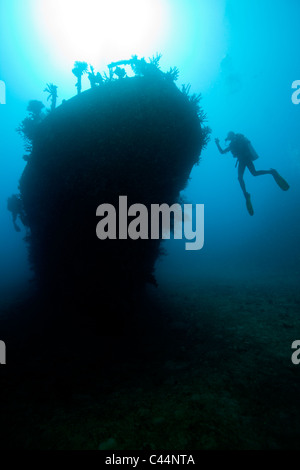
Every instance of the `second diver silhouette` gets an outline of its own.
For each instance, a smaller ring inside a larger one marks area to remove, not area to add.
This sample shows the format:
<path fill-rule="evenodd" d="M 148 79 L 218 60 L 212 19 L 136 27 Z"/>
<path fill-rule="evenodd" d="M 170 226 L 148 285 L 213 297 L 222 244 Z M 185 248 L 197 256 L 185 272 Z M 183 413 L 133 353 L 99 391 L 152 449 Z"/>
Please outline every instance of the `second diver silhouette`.
<path fill-rule="evenodd" d="M 247 191 L 243 177 L 246 167 L 253 176 L 257 176 L 269 174 L 273 176 L 274 179 L 280 188 L 285 191 L 289 190 L 289 185 L 279 174 L 275 169 L 265 170 L 256 170 L 253 161 L 257 159 L 258 155 L 252 146 L 250 141 L 242 134 L 236 134 L 232 131 L 228 133 L 226 140 L 230 142 L 229 146 L 223 150 L 220 145 L 219 139 L 215 139 L 216 144 L 221 154 L 231 152 L 236 159 L 237 157 L 238 173 L 238 179 L 242 190 L 246 200 L 246 206 L 249 213 L 252 217 L 255 214 L 252 206 L 250 195 Z"/>
<path fill-rule="evenodd" d="M 14 227 L 17 232 L 18 232 L 22 231 L 17 223 L 17 218 L 19 217 L 24 226 L 28 226 L 28 223 L 27 218 L 24 211 L 22 201 L 19 195 L 15 194 L 8 198 L 7 203 L 7 208 L 12 214 L 13 223 Z"/>

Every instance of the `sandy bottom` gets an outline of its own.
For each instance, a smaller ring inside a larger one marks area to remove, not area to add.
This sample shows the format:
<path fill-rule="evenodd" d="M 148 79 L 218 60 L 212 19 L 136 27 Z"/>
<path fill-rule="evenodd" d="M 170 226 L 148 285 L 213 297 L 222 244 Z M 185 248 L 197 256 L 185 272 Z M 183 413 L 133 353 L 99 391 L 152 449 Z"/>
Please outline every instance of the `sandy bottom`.
<path fill-rule="evenodd" d="M 141 310 L 122 337 L 101 337 L 101 322 L 83 319 L 80 325 L 45 322 L 28 321 L 26 313 L 39 310 L 42 318 L 42 307 L 34 300 L 26 299 L 26 309 L 21 301 L 2 307 L 0 338 L 7 344 L 7 366 L 0 366 L 1 391 L 0 398 L 2 437 L 0 448 L 41 449 L 187 450 L 206 449 L 300 449 L 300 367 L 291 362 L 291 343 L 300 338 L 300 304 L 299 279 L 294 276 L 282 278 L 272 278 L 248 281 L 190 281 L 175 283 L 162 282 L 158 289 L 150 288 Z"/>

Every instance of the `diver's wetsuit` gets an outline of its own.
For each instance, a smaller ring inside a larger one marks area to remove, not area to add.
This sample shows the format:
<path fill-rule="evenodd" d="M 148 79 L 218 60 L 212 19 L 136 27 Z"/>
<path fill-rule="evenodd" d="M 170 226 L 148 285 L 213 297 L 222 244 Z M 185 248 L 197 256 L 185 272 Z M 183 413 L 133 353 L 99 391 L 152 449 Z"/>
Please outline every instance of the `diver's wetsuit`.
<path fill-rule="evenodd" d="M 236 135 L 232 139 L 230 145 L 226 149 L 222 150 L 218 143 L 217 143 L 219 150 L 222 154 L 229 152 L 231 152 L 234 157 L 238 159 L 238 179 L 244 195 L 247 201 L 249 197 L 249 193 L 247 193 L 243 176 L 246 168 L 248 168 L 250 172 L 253 176 L 257 176 L 269 174 L 273 175 L 273 170 L 256 170 L 253 163 L 250 149 L 250 141 L 243 137 L 244 141 L 241 147 L 240 136 Z M 249 145 L 244 145 L 248 143 Z"/>
<path fill-rule="evenodd" d="M 256 170 L 252 161 L 259 157 L 251 145 L 250 141 L 241 134 L 236 134 L 231 131 L 225 140 L 230 142 L 229 146 L 223 150 L 220 145 L 219 139 L 215 139 L 216 144 L 220 153 L 223 154 L 231 152 L 238 162 L 238 179 L 242 190 L 246 200 L 246 206 L 249 213 L 252 217 L 255 214 L 251 202 L 250 195 L 246 190 L 245 183 L 243 177 L 246 168 L 248 168 L 250 172 L 253 176 L 257 176 L 269 174 L 273 176 L 274 180 L 283 191 L 287 191 L 289 189 L 289 185 L 275 169 L 265 170 Z"/>
<path fill-rule="evenodd" d="M 14 227 L 17 232 L 20 232 L 21 230 L 17 223 L 17 218 L 19 217 L 24 226 L 28 226 L 28 223 L 27 218 L 24 211 L 22 201 L 19 195 L 13 195 L 9 198 L 8 199 L 7 204 L 7 208 L 12 214 L 12 218 Z"/>
<path fill-rule="evenodd" d="M 259 176 L 261 175 L 272 174 L 272 170 L 256 170 L 252 160 L 250 156 L 245 155 L 238 157 L 238 179 L 243 192 L 247 200 L 248 195 L 243 177 L 246 168 L 249 168 L 248 169 L 253 176 Z"/>

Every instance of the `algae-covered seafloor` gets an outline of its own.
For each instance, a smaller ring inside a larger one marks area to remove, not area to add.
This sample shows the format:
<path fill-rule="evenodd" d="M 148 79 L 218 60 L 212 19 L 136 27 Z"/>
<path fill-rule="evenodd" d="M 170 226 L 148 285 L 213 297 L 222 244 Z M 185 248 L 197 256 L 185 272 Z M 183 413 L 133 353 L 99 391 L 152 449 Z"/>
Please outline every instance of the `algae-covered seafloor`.
<path fill-rule="evenodd" d="M 62 325 L 59 333 L 49 324 L 47 343 L 32 331 L 31 348 L 28 333 L 24 335 L 28 322 L 17 305 L 1 312 L 2 330 L 8 340 L 9 365 L 2 369 L 1 403 L 5 403 L 1 410 L 2 436 L 0 448 L 51 449 L 89 449 L 108 448 L 118 450 L 147 449 L 183 450 L 202 449 L 299 449 L 300 426 L 299 393 L 299 367 L 291 363 L 291 345 L 295 332 L 300 329 L 298 279 L 293 275 L 281 278 L 274 276 L 252 279 L 233 279 L 206 281 L 202 278 L 176 283 L 165 281 L 157 289 L 150 287 L 135 330 L 118 339 L 101 337 L 88 318 L 83 318 L 79 330 L 71 324 Z M 39 317 L 46 307 L 29 302 L 27 309 Z M 18 317 L 23 329 L 10 329 L 9 319 Z"/>

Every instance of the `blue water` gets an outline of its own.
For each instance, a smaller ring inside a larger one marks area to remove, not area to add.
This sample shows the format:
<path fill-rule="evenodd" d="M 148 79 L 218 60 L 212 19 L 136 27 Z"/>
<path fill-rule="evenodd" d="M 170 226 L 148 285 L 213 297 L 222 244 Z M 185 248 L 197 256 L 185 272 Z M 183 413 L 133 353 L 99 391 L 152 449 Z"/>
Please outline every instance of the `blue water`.
<path fill-rule="evenodd" d="M 300 79 L 300 72 L 297 48 L 300 38 L 298 21 L 300 6 L 296 0 L 285 2 L 277 0 L 206 0 L 202 1 L 170 0 L 160 2 L 166 13 L 163 24 L 158 18 L 150 27 L 148 39 L 141 44 L 138 37 L 131 36 L 130 51 L 124 48 L 124 38 L 112 24 L 113 35 L 106 50 L 99 38 L 99 60 L 92 65 L 102 72 L 111 61 L 130 58 L 131 54 L 148 57 L 160 51 L 163 55 L 161 65 L 164 70 L 176 65 L 181 72 L 178 84 L 191 83 L 193 92 L 203 94 L 202 104 L 212 131 L 211 141 L 203 153 L 200 165 L 193 169 L 189 185 L 184 193 L 187 202 L 205 204 L 205 246 L 200 252 L 185 252 L 184 242 L 174 241 L 164 242 L 168 253 L 157 265 L 157 276 L 160 281 L 168 276 L 179 280 L 194 276 L 225 277 L 298 276 L 300 255 L 299 245 L 300 157 L 299 131 L 300 107 L 292 103 L 292 81 Z M 84 60 L 84 49 L 77 57 L 44 32 L 36 13 L 38 1 L 0 0 L 0 79 L 6 83 L 6 104 L 0 104 L 0 283 L 2 295 L 16 292 L 27 285 L 32 276 L 28 266 L 26 245 L 23 240 L 25 230 L 20 234 L 15 232 L 6 205 L 7 198 L 18 191 L 18 181 L 25 165 L 23 143 L 15 130 L 25 115 L 29 99 L 41 99 L 47 106 L 46 95 L 42 92 L 48 82 L 58 84 L 58 104 L 76 94 L 75 81 L 70 70 L 75 60 Z M 230 130 L 243 133 L 250 139 L 260 157 L 255 163 L 257 169 L 276 168 L 290 184 L 289 192 L 282 192 L 269 175 L 255 178 L 246 171 L 245 178 L 247 190 L 251 193 L 255 216 L 249 217 L 238 181 L 235 161 L 230 154 L 220 155 L 214 143 L 214 138 L 219 137 L 224 148 L 224 139 Z M 83 89 L 88 88 L 87 79 L 83 84 Z M 131 17 L 140 12 L 129 11 Z M 135 21 L 146 21 L 143 16 Z M 90 50 L 87 42 L 86 56 Z"/>

